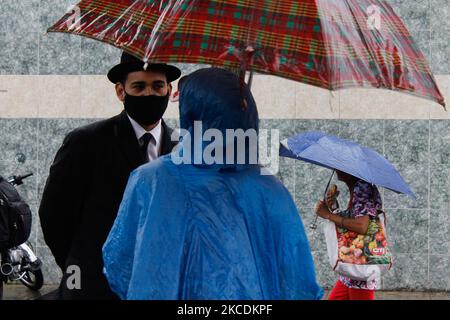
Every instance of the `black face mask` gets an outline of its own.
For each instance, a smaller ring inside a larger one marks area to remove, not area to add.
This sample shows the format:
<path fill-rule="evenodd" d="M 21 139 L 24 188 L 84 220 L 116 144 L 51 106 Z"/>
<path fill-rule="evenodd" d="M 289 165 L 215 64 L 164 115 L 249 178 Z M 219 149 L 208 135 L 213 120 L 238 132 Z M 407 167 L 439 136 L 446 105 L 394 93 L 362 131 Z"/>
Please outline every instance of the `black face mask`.
<path fill-rule="evenodd" d="M 125 95 L 124 106 L 126 111 L 131 118 L 140 124 L 145 125 L 151 125 L 157 123 L 161 119 L 167 108 L 169 99 L 169 93 L 165 96 L 158 96 L 154 95 L 146 96 L 134 96 L 130 95 L 125 92 L 126 96 Z"/>

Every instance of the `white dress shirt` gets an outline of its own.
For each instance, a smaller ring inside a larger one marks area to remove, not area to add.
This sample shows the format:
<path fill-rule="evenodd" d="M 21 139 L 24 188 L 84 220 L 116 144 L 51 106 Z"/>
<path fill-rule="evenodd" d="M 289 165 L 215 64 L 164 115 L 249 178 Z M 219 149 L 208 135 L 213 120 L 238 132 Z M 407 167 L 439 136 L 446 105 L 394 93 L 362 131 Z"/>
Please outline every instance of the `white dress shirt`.
<path fill-rule="evenodd" d="M 150 133 L 153 137 L 150 141 L 148 145 L 147 150 L 149 161 L 151 161 L 159 157 L 161 151 L 161 147 L 163 130 L 160 119 L 157 126 L 152 129 L 151 131 L 147 131 L 133 119 L 127 114 L 128 117 L 131 123 L 139 143 L 142 136 L 147 133 Z"/>

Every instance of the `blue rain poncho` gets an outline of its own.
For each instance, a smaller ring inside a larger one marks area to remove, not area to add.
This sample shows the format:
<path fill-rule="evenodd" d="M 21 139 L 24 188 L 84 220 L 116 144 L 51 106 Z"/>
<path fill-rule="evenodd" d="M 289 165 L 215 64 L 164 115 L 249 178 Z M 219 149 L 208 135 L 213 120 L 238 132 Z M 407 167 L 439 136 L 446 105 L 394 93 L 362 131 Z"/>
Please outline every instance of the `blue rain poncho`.
<path fill-rule="evenodd" d="M 324 293 L 317 282 L 309 245 L 300 216 L 289 192 L 275 177 L 261 174 L 260 166 L 251 164 L 247 152 L 244 164 L 209 164 L 202 158 L 194 164 L 176 164 L 172 155 L 164 156 L 135 170 L 130 176 L 116 220 L 103 249 L 104 271 L 112 290 L 123 299 L 212 299 L 259 299 L 320 299 Z M 195 143 L 199 142 L 202 149 L 207 148 L 209 142 L 202 142 L 201 136 L 194 136 L 194 121 L 201 120 L 203 132 L 214 127 L 225 135 L 226 129 L 258 129 L 258 117 L 255 103 L 248 88 L 239 84 L 239 78 L 230 72 L 214 68 L 198 70 L 183 81 L 180 94 L 180 126 L 189 132 L 191 139 L 184 138 L 174 154 L 194 156 Z M 248 106 L 243 106 L 244 95 Z"/>

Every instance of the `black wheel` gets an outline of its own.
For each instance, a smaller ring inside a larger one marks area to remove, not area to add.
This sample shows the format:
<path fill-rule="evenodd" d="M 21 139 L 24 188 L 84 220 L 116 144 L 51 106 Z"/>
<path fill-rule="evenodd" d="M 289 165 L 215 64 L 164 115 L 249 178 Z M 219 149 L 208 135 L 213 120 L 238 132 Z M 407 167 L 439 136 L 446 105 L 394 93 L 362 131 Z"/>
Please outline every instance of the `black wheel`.
<path fill-rule="evenodd" d="M 30 289 L 36 291 L 38 291 L 42 287 L 44 282 L 43 275 L 42 271 L 39 269 L 37 270 L 31 271 L 33 270 L 24 271 L 24 275 L 23 276 L 20 280 L 20 282 Z"/>

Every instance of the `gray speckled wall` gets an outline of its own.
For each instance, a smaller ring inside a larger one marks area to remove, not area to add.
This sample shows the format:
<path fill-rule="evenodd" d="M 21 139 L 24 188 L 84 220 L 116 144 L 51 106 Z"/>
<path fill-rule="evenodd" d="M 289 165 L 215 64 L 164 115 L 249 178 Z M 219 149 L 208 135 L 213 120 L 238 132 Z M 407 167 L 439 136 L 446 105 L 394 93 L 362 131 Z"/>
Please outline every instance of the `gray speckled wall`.
<path fill-rule="evenodd" d="M 77 0 L 0 0 L 0 43 L 2 49 L 0 53 L 0 74 L 62 74 L 66 75 L 79 74 L 103 74 L 117 61 L 121 51 L 111 46 L 104 45 L 95 40 L 61 34 L 52 34 L 51 37 L 42 35 L 46 29 L 59 18 L 66 11 L 70 4 L 77 4 Z M 438 74 L 450 74 L 450 64 L 448 60 L 450 49 L 448 44 L 450 37 L 450 6 L 448 0 L 386 0 L 403 19 L 414 38 L 428 59 L 434 72 Z"/>
<path fill-rule="evenodd" d="M 383 192 L 384 203 L 388 213 L 388 231 L 395 257 L 394 268 L 383 280 L 383 289 L 440 290 L 450 290 L 450 165 L 450 120 L 327 120 L 263 119 L 260 124 L 264 128 L 276 128 L 281 130 L 281 139 L 304 130 L 317 129 L 362 143 L 382 153 L 399 169 L 418 196 L 416 201 L 388 192 Z M 43 32 L 64 12 L 68 5 L 78 1 L 54 0 L 0 0 L 0 75 L 102 75 L 119 60 L 120 54 L 119 50 L 96 41 L 74 36 L 55 34 L 43 37 Z M 31 171 L 36 174 L 18 189 L 32 207 L 35 216 L 31 241 L 36 247 L 37 253 L 43 261 L 46 283 L 57 283 L 60 275 L 49 250 L 45 245 L 36 213 L 50 164 L 65 135 L 74 128 L 96 120 L 90 119 L 35 119 L 31 118 L 7 119 L 0 116 L 0 174 L 4 176 Z M 388 0 L 404 19 L 411 32 L 428 59 L 434 72 L 445 75 L 450 74 L 450 0 Z M 305 226 L 309 225 L 314 217 L 312 211 L 315 200 L 320 197 L 330 171 L 287 159 L 280 159 L 280 177 L 294 196 Z M 324 240 L 319 231 L 314 234 L 308 229 L 319 280 L 324 287 L 330 287 L 336 279 L 328 264 Z M 198 66 L 183 66 L 184 72 L 188 72 Z M 177 125 L 172 119 L 169 124 Z"/>
<path fill-rule="evenodd" d="M 387 191 L 383 192 L 384 204 L 388 214 L 388 233 L 395 256 L 395 267 L 383 280 L 383 289 L 425 289 L 450 290 L 450 228 L 448 203 L 450 202 L 450 121 L 410 120 L 406 121 L 388 120 L 279 120 L 262 119 L 261 128 L 276 128 L 281 130 L 279 138 L 283 139 L 297 132 L 317 129 L 362 143 L 373 148 L 387 157 L 398 168 L 417 194 L 417 201 Z M 34 171 L 36 175 L 19 188 L 36 213 L 50 164 L 65 135 L 74 128 L 96 120 L 70 119 L 0 119 L 0 172 L 4 175 Z M 330 171 L 289 159 L 282 158 L 280 162 L 280 177 L 294 197 L 306 227 L 312 222 L 314 202 L 321 196 Z M 316 263 L 320 282 L 325 286 L 330 286 L 336 278 L 328 265 L 325 243 L 319 231 L 314 234 L 308 229 L 311 245 Z M 45 260 L 46 282 L 56 282 L 60 277 L 49 252 L 43 241 L 39 224 L 36 217 L 31 240 L 37 247 L 38 255 Z M 173 126 L 177 125 L 176 121 L 168 119 L 168 123 Z M 344 192 L 343 199 L 348 198 L 348 194 Z"/>

